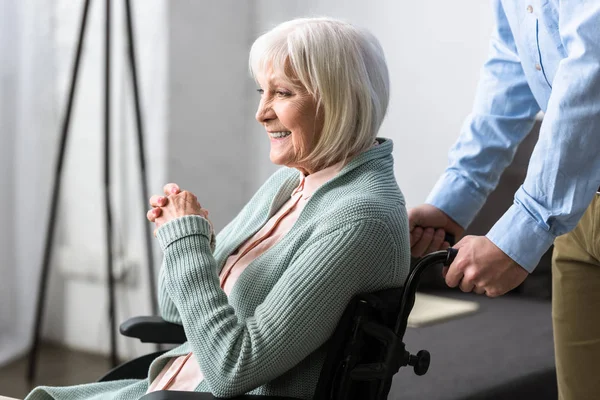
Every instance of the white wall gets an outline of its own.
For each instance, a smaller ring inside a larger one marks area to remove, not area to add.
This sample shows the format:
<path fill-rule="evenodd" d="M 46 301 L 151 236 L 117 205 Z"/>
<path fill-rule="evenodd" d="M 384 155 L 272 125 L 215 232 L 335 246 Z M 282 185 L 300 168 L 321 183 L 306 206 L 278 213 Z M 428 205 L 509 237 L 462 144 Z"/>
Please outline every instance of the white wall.
<path fill-rule="evenodd" d="M 254 84 L 247 71 L 247 55 L 253 40 L 261 33 L 281 22 L 296 17 L 325 15 L 344 19 L 370 29 L 380 40 L 386 53 L 392 84 L 392 93 L 388 115 L 379 134 L 395 141 L 396 176 L 410 207 L 423 201 L 447 163 L 446 152 L 458 136 L 461 124 L 471 108 L 480 68 L 485 59 L 492 22 L 491 10 L 488 3 L 473 0 L 461 2 L 442 2 L 430 0 L 419 2 L 340 0 L 319 1 L 315 0 L 257 0 L 251 3 L 229 0 L 211 4 L 210 9 L 205 2 L 188 1 L 171 2 L 169 59 L 171 64 L 168 173 L 170 180 L 180 181 L 199 194 L 201 202 L 211 211 L 216 227 L 220 228 L 235 215 L 241 206 L 277 167 L 269 161 L 268 152 L 269 143 L 262 127 L 253 119 L 258 100 Z"/>
<path fill-rule="evenodd" d="M 254 188 L 251 182 L 255 174 L 254 151 L 250 150 L 256 141 L 248 127 L 252 120 L 252 114 L 247 113 L 248 85 L 249 79 L 247 63 L 248 50 L 251 43 L 252 15 L 251 1 L 223 0 L 216 2 L 200 2 L 192 0 L 181 0 L 169 3 L 169 106 L 167 156 L 167 181 L 177 182 L 180 186 L 197 194 L 202 205 L 210 211 L 210 217 L 216 229 L 221 229 L 245 204 Z"/>
<path fill-rule="evenodd" d="M 0 364 L 26 350 L 29 341 L 41 253 L 47 215 L 50 171 L 48 164 L 55 149 L 56 115 L 52 97 L 53 53 L 51 42 L 51 0 L 24 0 L 3 2 L 0 30 L 2 49 L 2 85 L 0 92 L 2 105 L 0 113 L 2 142 L 2 169 L 1 188 L 6 200 L 2 226 L 0 275 L 2 279 L 0 298 L 2 309 L 0 316 Z"/>
<path fill-rule="evenodd" d="M 392 83 L 392 99 L 380 135 L 395 140 L 396 175 L 410 207 L 423 201 L 446 164 L 446 152 L 458 135 L 461 124 L 471 107 L 480 66 L 485 58 L 492 21 L 488 3 L 479 1 L 445 2 L 426 0 L 420 2 L 316 0 L 195 1 L 136 0 L 134 5 L 151 193 L 158 193 L 165 182 L 174 181 L 197 194 L 202 204 L 209 210 L 216 229 L 222 228 L 275 169 L 268 157 L 268 139 L 253 117 L 258 100 L 247 66 L 248 50 L 258 34 L 289 18 L 324 15 L 345 19 L 369 29 L 380 39 L 387 57 Z M 0 147 L 0 167 L 12 173 L 0 175 L 0 186 L 28 194 L 14 220 L 10 214 L 0 213 L 0 221 L 19 230 L 14 239 L 4 229 L 0 242 L 2 276 L 13 280 L 18 288 L 32 288 L 13 304 L 5 291 L 0 291 L 0 332 L 6 332 L 3 321 L 16 320 L 28 338 L 33 314 L 33 295 L 41 254 L 60 117 L 64 110 L 82 0 L 44 0 L 45 8 L 33 9 L 34 0 L 12 2 L 14 10 L 28 9 L 19 25 L 3 25 L 3 30 L 36 32 L 34 26 L 47 27 L 22 47 L 1 39 L 3 49 L 30 55 L 19 62 L 27 63 L 21 83 L 25 89 L 17 119 L 5 118 L 11 105 L 1 111 L 2 132 L 15 130 Z M 105 284 L 105 237 L 102 174 L 103 2 L 93 2 L 66 162 L 63 189 L 44 332 L 46 338 L 62 341 L 71 347 L 108 353 L 107 298 Z M 150 310 L 143 236 L 145 210 L 141 204 L 131 97 L 125 61 L 122 2 L 114 2 L 113 85 L 113 201 L 117 256 L 133 265 L 131 278 L 119 286 L 117 301 L 118 321 Z M 120 338 L 121 355 L 127 357 L 148 351 L 148 347 Z M 17 89 L 2 85 L 2 106 L 10 103 L 5 94 Z M 4 279 L 0 287 L 9 286 Z"/>
<path fill-rule="evenodd" d="M 369 29 L 380 41 L 386 54 L 391 82 L 391 99 L 386 119 L 378 135 L 394 140 L 395 171 L 396 177 L 410 207 L 421 204 L 447 164 L 447 150 L 458 136 L 462 122 L 471 109 L 479 71 L 485 59 L 493 22 L 489 2 L 473 0 L 452 2 L 428 0 L 414 2 L 379 0 L 366 1 L 356 0 L 304 0 L 282 2 L 275 0 L 257 0 L 256 19 L 258 32 L 266 31 L 278 23 L 292 18 L 306 16 L 329 16 L 343 19 Z M 267 156 L 267 139 L 261 147 L 260 181 L 264 180 L 273 170 Z M 263 134 L 262 128 L 255 126 L 256 135 Z"/>

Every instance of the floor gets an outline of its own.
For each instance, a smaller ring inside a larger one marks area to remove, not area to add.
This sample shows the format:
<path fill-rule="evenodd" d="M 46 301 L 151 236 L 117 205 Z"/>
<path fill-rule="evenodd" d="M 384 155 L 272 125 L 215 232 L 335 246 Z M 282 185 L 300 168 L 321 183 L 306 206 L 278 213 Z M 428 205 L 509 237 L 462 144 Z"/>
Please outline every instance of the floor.
<path fill-rule="evenodd" d="M 32 387 L 26 382 L 26 374 L 28 360 L 26 356 L 0 368 L 0 396 L 5 396 L 23 399 L 32 388 L 39 385 L 62 386 L 83 383 L 94 382 L 110 369 L 109 357 L 77 351 L 46 343 L 41 346 L 37 364 L 37 376 Z"/>

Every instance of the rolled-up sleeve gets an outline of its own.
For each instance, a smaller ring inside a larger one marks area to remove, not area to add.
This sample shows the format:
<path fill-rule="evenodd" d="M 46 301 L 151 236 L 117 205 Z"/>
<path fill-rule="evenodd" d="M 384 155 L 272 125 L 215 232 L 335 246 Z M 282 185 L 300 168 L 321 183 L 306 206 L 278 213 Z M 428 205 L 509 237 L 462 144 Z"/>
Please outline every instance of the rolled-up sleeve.
<path fill-rule="evenodd" d="M 515 195 L 515 202 L 503 217 L 496 223 L 487 236 L 508 255 L 530 272 L 534 270 L 544 252 L 548 249 L 556 237 L 573 229 L 589 205 L 600 183 L 600 1 L 574 1 L 566 3 L 561 1 L 559 25 L 560 38 L 568 56 L 560 61 L 553 83 L 552 92 L 540 131 L 540 136 L 532 155 L 525 181 Z"/>

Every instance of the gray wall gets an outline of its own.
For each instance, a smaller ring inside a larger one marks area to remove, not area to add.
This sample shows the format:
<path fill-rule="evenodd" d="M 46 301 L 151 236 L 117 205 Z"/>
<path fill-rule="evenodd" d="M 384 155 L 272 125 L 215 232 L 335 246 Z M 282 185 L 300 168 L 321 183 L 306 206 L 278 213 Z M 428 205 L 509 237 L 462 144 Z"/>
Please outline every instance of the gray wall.
<path fill-rule="evenodd" d="M 253 118 L 257 104 L 254 84 L 247 71 L 247 56 L 252 42 L 261 33 L 286 20 L 297 17 L 325 15 L 344 19 L 370 29 L 380 40 L 386 53 L 392 84 L 391 107 L 379 134 L 395 141 L 396 175 L 410 206 L 421 203 L 445 167 L 447 150 L 457 137 L 462 122 L 471 109 L 480 68 L 485 58 L 492 24 L 491 11 L 487 2 L 441 2 L 430 0 L 414 3 L 379 0 L 369 2 L 332 0 L 326 2 L 315 0 L 258 0 L 251 2 L 228 0 L 206 6 L 205 2 L 179 1 L 170 3 L 170 59 L 169 176 L 199 191 L 201 200 L 213 213 L 217 227 L 221 227 L 235 215 L 239 208 L 277 167 L 271 164 L 268 155 L 269 144 L 263 129 Z"/>
<path fill-rule="evenodd" d="M 52 78 L 54 65 L 51 41 L 51 0 L 36 1 L 25 0 L 21 1 L 8 1 L 3 3 L 0 31 L 3 63 L 0 68 L 2 75 L 2 85 L 0 89 L 2 105 L 0 113 L 2 145 L 0 149 L 2 170 L 0 181 L 5 201 L 2 220 L 0 277 L 2 276 L 0 299 L 2 310 L 0 317 L 0 364 L 26 350 L 30 335 L 43 239 L 47 216 L 51 156 L 54 152 L 56 113 L 53 104 Z"/>
<path fill-rule="evenodd" d="M 262 32 L 287 19 L 302 16 L 330 16 L 344 19 L 371 30 L 379 39 L 385 51 L 391 79 L 391 97 L 387 115 L 379 134 L 394 140 L 395 174 L 409 206 L 420 205 L 447 164 L 447 150 L 458 136 L 462 122 L 471 109 L 480 68 L 485 58 L 492 25 L 492 17 L 489 2 L 475 1 L 450 1 L 425 0 L 416 2 L 377 0 L 367 2 L 359 0 L 331 0 L 327 1 L 311 0 L 296 1 L 258 0 L 256 4 L 256 20 L 258 32 Z M 261 180 L 265 179 L 271 171 L 266 151 L 267 140 L 261 142 Z M 255 124 L 254 131 L 264 135 L 260 127 Z"/>
<path fill-rule="evenodd" d="M 3 142 L 0 148 L 0 187 L 10 200 L 14 199 L 15 184 L 15 160 L 14 153 L 16 136 L 10 133 L 16 131 L 16 105 L 14 101 L 17 92 L 16 81 L 16 76 L 18 49 L 14 40 L 18 33 L 16 19 L 16 5 L 10 2 L 0 9 L 0 25 L 4 34 L 0 34 L 0 63 L 5 67 L 0 70 L 0 134 Z M 7 345 L 14 335 L 14 329 L 13 322 L 17 319 L 15 304 L 14 282 L 16 273 L 15 263 L 16 259 L 15 244 L 15 237 L 12 231 L 15 225 L 14 212 L 0 212 L 0 226 L 4 227 L 0 232 L 0 273 L 2 277 L 0 281 L 0 330 L 0 359 L 9 356 L 9 350 Z"/>
<path fill-rule="evenodd" d="M 252 35 L 251 17 L 252 13 L 251 2 L 230 0 L 206 3 L 189 0 L 172 2 L 169 6 L 169 107 L 166 176 L 168 182 L 177 182 L 180 186 L 197 194 L 202 205 L 210 211 L 211 219 L 217 230 L 221 229 L 248 200 L 255 172 L 253 147 L 256 139 L 248 128 L 254 114 L 249 114 L 246 100 L 249 96 L 247 57 Z"/>
<path fill-rule="evenodd" d="M 250 1 L 134 0 L 142 96 L 147 133 L 148 174 L 152 193 L 160 193 L 163 184 L 171 180 L 196 193 L 218 230 L 225 225 L 277 167 L 269 162 L 267 136 L 253 118 L 258 100 L 247 66 L 248 51 L 257 35 L 292 17 L 323 15 L 342 18 L 370 29 L 380 39 L 388 60 L 392 84 L 391 108 L 379 135 L 395 140 L 396 177 L 411 206 L 422 202 L 446 164 L 446 152 L 458 135 L 462 121 L 471 108 L 478 72 L 484 60 L 491 26 L 491 12 L 486 1 L 443 2 L 428 0 L 417 2 L 375 1 L 259 0 Z M 19 107 L 13 119 L 5 117 L 11 106 L 1 109 L 4 147 L 0 147 L 0 165 L 4 170 L 0 183 L 20 204 L 16 213 L 0 213 L 0 223 L 7 223 L 12 236 L 4 230 L 1 239 L 3 287 L 32 288 L 11 303 L 5 291 L 0 293 L 0 332 L 7 332 L 5 320 L 18 321 L 21 338 L 11 343 L 18 353 L 26 347 L 33 318 L 33 304 L 49 203 L 50 179 L 55 162 L 57 133 L 64 106 L 82 0 L 8 0 L 3 12 L 22 15 L 18 25 L 3 24 L 0 32 L 19 30 L 19 41 L 0 39 L 6 54 L 19 53 Z M 46 338 L 91 351 L 108 352 L 108 336 L 102 172 L 102 2 L 93 2 L 66 164 L 44 332 Z M 124 53 L 122 3 L 115 1 L 113 72 L 113 197 L 117 266 L 128 275 L 117 287 L 118 320 L 149 312 L 147 265 L 144 255 L 143 229 L 146 206 L 141 205 L 129 84 Z M 124 357 L 147 352 L 149 348 L 121 338 L 119 344 Z M 11 86 L 2 85 L 3 105 L 10 101 Z"/>

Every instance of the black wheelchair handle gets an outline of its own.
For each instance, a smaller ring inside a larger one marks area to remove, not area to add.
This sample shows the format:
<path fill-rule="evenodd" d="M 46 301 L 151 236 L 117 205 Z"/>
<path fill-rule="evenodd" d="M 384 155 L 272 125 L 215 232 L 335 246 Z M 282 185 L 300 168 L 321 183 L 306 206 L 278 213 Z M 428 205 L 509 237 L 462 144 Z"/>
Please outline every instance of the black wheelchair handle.
<path fill-rule="evenodd" d="M 452 246 L 456 243 L 456 239 L 454 235 L 450 233 L 446 232 L 444 237 L 444 241 L 449 243 L 450 246 Z"/>
<path fill-rule="evenodd" d="M 451 247 L 447 249 L 447 254 L 446 259 L 443 264 L 447 267 L 450 266 L 456 257 L 458 253 L 458 249 L 456 249 Z"/>
<path fill-rule="evenodd" d="M 423 271 L 432 265 L 441 264 L 448 266 L 453 262 L 458 252 L 458 250 L 451 247 L 447 249 L 430 253 L 420 258 L 409 274 L 404 285 L 399 314 L 395 327 L 395 331 L 398 336 L 403 337 L 406 330 L 409 315 L 414 304 L 416 291 L 419 283 L 419 279 Z"/>

